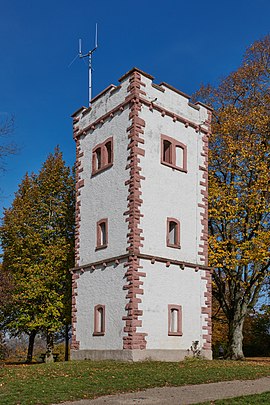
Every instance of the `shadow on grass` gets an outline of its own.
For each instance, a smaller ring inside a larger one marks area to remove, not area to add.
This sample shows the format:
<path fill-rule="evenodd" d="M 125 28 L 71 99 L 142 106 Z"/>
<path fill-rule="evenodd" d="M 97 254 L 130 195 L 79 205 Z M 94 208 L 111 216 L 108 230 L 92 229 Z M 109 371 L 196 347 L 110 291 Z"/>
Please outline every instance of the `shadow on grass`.
<path fill-rule="evenodd" d="M 23 365 L 30 366 L 39 364 L 43 364 L 42 363 L 41 361 L 36 361 L 28 362 L 24 360 L 7 360 L 3 361 L 0 361 L 0 367 L 7 366 L 19 366 Z"/>

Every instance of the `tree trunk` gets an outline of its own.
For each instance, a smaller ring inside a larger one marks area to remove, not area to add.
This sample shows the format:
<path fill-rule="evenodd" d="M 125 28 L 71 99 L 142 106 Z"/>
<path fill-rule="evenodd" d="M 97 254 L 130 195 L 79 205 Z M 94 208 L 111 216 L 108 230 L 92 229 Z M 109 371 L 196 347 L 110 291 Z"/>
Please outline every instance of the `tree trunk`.
<path fill-rule="evenodd" d="M 229 322 L 229 334 L 228 351 L 225 357 L 234 360 L 240 360 L 244 358 L 242 343 L 243 345 L 243 332 L 244 316 L 236 316 L 239 314 L 235 314 L 235 317 L 231 320 Z"/>
<path fill-rule="evenodd" d="M 36 330 L 32 330 L 29 336 L 28 349 L 26 362 L 29 363 L 33 362 L 32 361 L 34 347 L 34 343 L 37 332 Z"/>
<path fill-rule="evenodd" d="M 1 360 L 5 359 L 6 351 L 6 346 L 4 338 L 2 332 L 0 332 L 0 360 Z M 1 368 L 1 364 L 0 362 L 0 366 Z"/>
<path fill-rule="evenodd" d="M 53 338 L 53 334 L 49 332 L 47 334 L 47 343 L 46 352 L 45 361 L 46 363 L 50 363 L 54 361 L 53 354 L 54 343 Z"/>
<path fill-rule="evenodd" d="M 69 359 L 69 326 L 67 323 L 65 326 L 65 361 L 68 361 Z"/>

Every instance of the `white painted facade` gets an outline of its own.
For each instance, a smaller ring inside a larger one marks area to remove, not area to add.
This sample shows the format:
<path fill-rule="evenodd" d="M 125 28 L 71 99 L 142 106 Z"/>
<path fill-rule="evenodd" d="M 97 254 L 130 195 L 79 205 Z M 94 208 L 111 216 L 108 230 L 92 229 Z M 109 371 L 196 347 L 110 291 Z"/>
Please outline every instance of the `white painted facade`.
<path fill-rule="evenodd" d="M 80 265 L 83 265 L 110 257 L 121 255 L 125 251 L 126 245 L 126 235 L 128 231 L 127 224 L 123 215 L 126 210 L 127 202 L 127 187 L 125 186 L 126 174 L 124 166 L 128 156 L 126 129 L 129 124 L 128 117 L 128 109 L 112 120 L 103 124 L 100 128 L 96 128 L 92 134 L 84 137 L 81 141 L 81 147 L 84 153 L 82 160 L 82 165 L 84 169 L 82 173 L 82 178 L 84 181 L 84 186 L 81 191 L 81 216 L 82 218 L 80 230 Z M 100 173 L 92 177 L 92 149 L 98 144 L 110 137 L 113 136 L 113 146 L 114 162 L 111 168 Z M 102 250 L 95 250 L 96 244 L 96 222 L 103 218 L 108 218 L 108 237 L 109 241 L 107 249 Z"/>
<path fill-rule="evenodd" d="M 203 243 L 207 243 L 202 219 L 205 214 L 204 174 L 207 170 L 205 152 L 205 136 L 208 132 L 209 110 L 203 105 L 191 105 L 187 96 L 165 84 L 153 85 L 152 77 L 134 68 L 121 79 L 119 87 L 111 86 L 93 100 L 91 108 L 79 110 L 74 116 L 74 134 L 79 152 L 77 181 L 82 182 L 77 197 L 78 209 L 77 216 L 78 234 L 77 261 L 74 269 L 73 310 L 73 341 L 72 358 L 140 360 L 151 358 L 155 360 L 179 360 L 185 357 L 193 341 L 199 340 L 204 356 L 211 358 L 210 335 L 209 271 Z M 187 152 L 187 172 L 180 171 L 161 163 L 161 135 L 165 135 L 185 145 Z M 109 137 L 113 137 L 113 165 L 92 176 L 92 163 L 93 149 Z M 181 335 L 173 336 L 168 333 L 168 305 L 180 306 L 182 310 Z M 167 218 L 174 218 L 180 221 L 180 248 L 167 247 Z M 97 250 L 97 222 L 104 218 L 108 220 L 108 243 L 106 248 Z M 96 305 L 105 305 L 105 332 L 101 335 L 95 335 L 94 309 Z M 130 242 L 130 237 L 138 229 L 141 233 L 138 241 Z M 140 212 L 139 224 L 132 225 L 136 209 Z M 135 172 L 129 165 L 135 153 Z M 138 261 L 139 268 L 130 264 L 135 257 Z M 128 345 L 122 342 L 128 334 L 131 341 Z M 143 154 L 136 155 L 138 147 L 144 150 Z M 136 198 L 129 184 L 135 187 Z M 135 104 L 140 107 L 132 113 Z M 146 342 L 138 348 L 137 342 Z M 136 136 L 142 138 L 138 145 Z M 137 87 L 131 87 L 135 80 Z"/>
<path fill-rule="evenodd" d="M 123 328 L 124 324 L 122 320 L 123 312 L 123 308 L 125 305 L 125 292 L 123 289 L 123 280 L 125 272 L 122 263 L 117 266 L 111 264 L 105 268 L 101 265 L 97 266 L 95 270 L 86 270 L 80 277 L 78 285 L 78 300 L 79 318 L 77 333 L 80 340 L 80 350 L 88 350 L 86 349 L 97 350 L 104 349 L 104 346 L 114 350 L 121 350 L 123 345 L 122 341 L 124 333 Z M 93 336 L 94 314 L 93 307 L 99 304 L 105 305 L 105 313 L 106 323 L 104 336 Z"/>
<path fill-rule="evenodd" d="M 202 342 L 202 324 L 205 325 L 205 319 L 198 319 L 204 299 L 203 294 L 205 290 L 205 283 L 201 283 L 201 270 L 196 273 L 194 269 L 188 268 L 181 270 L 179 266 L 171 265 L 168 269 L 164 263 L 158 263 L 152 264 L 148 261 L 142 260 L 142 265 L 147 274 L 144 284 L 144 295 L 141 307 L 143 310 L 143 330 L 148 332 L 147 341 L 147 349 L 158 350 L 184 350 L 190 348 L 192 341 L 197 341 Z M 182 318 L 183 336 L 168 336 L 168 304 L 177 304 L 182 306 Z"/>
<path fill-rule="evenodd" d="M 202 148 L 201 134 L 197 133 L 191 128 L 185 128 L 184 124 L 177 122 L 173 122 L 171 118 L 167 117 L 161 117 L 158 112 L 152 112 L 148 109 L 144 107 L 142 112 L 142 116 L 147 124 L 145 130 L 144 141 L 145 157 L 142 161 L 142 174 L 149 180 L 142 183 L 142 193 L 144 202 L 142 209 L 144 216 L 141 222 L 145 239 L 142 251 L 144 253 L 167 257 L 191 262 L 195 263 L 199 262 L 198 254 L 201 231 L 200 216 L 198 212 L 198 202 L 201 202 L 202 198 L 198 191 L 198 184 L 201 179 L 201 175 L 198 171 L 200 152 Z M 180 172 L 169 167 L 165 166 L 160 163 L 160 137 L 155 134 L 164 134 L 182 142 L 187 146 L 187 173 Z M 179 218 L 181 225 L 181 233 L 180 237 L 181 249 L 173 249 L 166 246 L 166 217 L 170 217 Z M 155 230 L 161 230 L 157 233 Z"/>

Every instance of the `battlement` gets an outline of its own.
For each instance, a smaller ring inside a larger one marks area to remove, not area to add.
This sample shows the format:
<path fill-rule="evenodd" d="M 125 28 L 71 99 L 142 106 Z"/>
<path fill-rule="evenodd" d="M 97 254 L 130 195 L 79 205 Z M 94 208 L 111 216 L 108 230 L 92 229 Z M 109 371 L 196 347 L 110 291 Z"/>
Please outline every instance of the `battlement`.
<path fill-rule="evenodd" d="M 163 115 L 169 115 L 176 120 L 181 121 L 185 124 L 195 127 L 200 126 L 203 132 L 208 132 L 208 115 L 211 110 L 211 108 L 199 102 L 195 103 L 190 103 L 190 96 L 168 84 L 164 82 L 157 84 L 153 82 L 154 77 L 137 68 L 133 68 L 122 76 L 119 80 L 120 84 L 118 86 L 111 84 L 92 99 L 90 107 L 82 107 L 72 115 L 77 123 L 77 136 L 83 132 L 85 134 L 95 126 L 114 116 L 119 111 L 127 107 L 134 95 L 129 92 L 130 77 L 136 72 L 141 75 L 141 82 L 144 89 L 140 91 L 139 98 L 140 102 L 151 109 L 156 110 Z"/>

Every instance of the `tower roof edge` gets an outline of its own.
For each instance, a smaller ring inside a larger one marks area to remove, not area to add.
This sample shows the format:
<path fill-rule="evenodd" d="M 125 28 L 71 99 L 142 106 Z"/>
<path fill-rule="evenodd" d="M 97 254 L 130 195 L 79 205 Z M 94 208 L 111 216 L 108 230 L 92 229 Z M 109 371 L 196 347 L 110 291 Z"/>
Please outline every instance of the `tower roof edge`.
<path fill-rule="evenodd" d="M 72 118 L 76 117 L 79 113 L 88 109 L 88 107 L 82 106 L 73 113 L 71 115 Z"/>
<path fill-rule="evenodd" d="M 151 75 L 136 67 L 134 67 L 131 69 L 118 79 L 119 82 L 121 82 L 134 72 L 137 72 L 150 79 L 150 80 L 154 80 L 154 77 Z"/>
<path fill-rule="evenodd" d="M 206 108 L 207 110 L 214 111 L 214 110 L 215 109 L 210 106 L 202 102 L 198 101 L 194 103 L 196 104 L 194 105 L 200 105 Z"/>
<path fill-rule="evenodd" d="M 165 82 L 161 82 L 159 85 L 159 86 L 164 87 L 166 87 L 182 96 L 188 99 L 188 101 L 191 97 L 185 93 L 169 84 Z"/>

